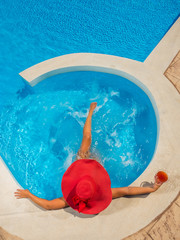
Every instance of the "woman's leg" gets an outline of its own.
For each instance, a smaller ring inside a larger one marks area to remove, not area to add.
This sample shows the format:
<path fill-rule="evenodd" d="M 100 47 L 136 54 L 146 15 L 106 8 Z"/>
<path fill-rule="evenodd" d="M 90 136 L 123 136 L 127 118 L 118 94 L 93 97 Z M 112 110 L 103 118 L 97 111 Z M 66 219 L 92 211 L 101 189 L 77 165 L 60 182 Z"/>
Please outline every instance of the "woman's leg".
<path fill-rule="evenodd" d="M 79 152 L 78 153 L 78 154 L 80 158 L 84 158 L 89 157 L 88 154 L 89 156 L 89 151 L 91 144 L 91 121 L 94 109 L 96 108 L 97 104 L 98 103 L 95 102 L 91 103 L 88 115 L 83 129 L 83 137 Z"/>

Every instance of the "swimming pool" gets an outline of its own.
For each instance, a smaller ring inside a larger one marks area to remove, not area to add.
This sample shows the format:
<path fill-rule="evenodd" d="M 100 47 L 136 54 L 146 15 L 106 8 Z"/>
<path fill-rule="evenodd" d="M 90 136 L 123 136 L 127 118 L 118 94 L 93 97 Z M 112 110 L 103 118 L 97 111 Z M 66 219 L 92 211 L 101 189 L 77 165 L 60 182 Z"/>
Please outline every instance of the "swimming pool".
<path fill-rule="evenodd" d="M 0 87 L 1 98 L 0 102 L 1 126 L 2 130 L 0 134 L 1 148 L 0 154 L 4 159 L 9 167 L 14 173 L 15 177 L 18 178 L 17 168 L 26 170 L 32 173 L 31 177 L 38 175 L 38 171 L 34 172 L 34 169 L 39 169 L 41 164 L 38 160 L 44 155 L 45 163 L 48 151 L 52 151 L 55 156 L 60 154 L 56 148 L 56 139 L 54 136 L 57 129 L 56 123 L 54 128 L 49 126 L 49 133 L 43 131 L 44 127 L 39 123 L 39 130 L 33 125 L 33 121 L 38 123 L 38 119 L 34 118 L 38 109 L 38 103 L 36 97 L 36 92 L 29 87 L 24 83 L 17 73 L 38 62 L 60 55 L 73 52 L 97 52 L 115 55 L 143 61 L 148 55 L 160 40 L 179 14 L 180 1 L 174 2 L 168 1 L 154 2 L 148 0 L 146 6 L 142 0 L 136 1 L 99 1 L 95 4 L 90 1 L 85 2 L 79 1 L 63 1 L 59 7 L 59 1 L 22 1 L 3 1 L 1 10 L 2 18 L 1 24 L 0 39 L 1 58 L 0 59 L 1 76 Z M 49 125 L 55 115 L 54 108 L 56 108 L 52 102 L 58 100 L 58 95 L 63 93 L 53 91 L 56 97 L 50 95 L 46 95 L 46 88 L 39 84 L 42 88 L 38 90 L 40 95 L 39 108 L 45 106 L 44 111 L 42 115 L 46 116 L 46 103 L 52 110 L 52 115 L 48 116 Z M 43 189 L 50 186 L 45 181 L 45 173 L 41 174 L 42 185 L 40 186 L 41 192 L 37 192 L 39 187 L 37 182 L 33 183 L 35 193 L 40 196 L 46 195 Z M 43 145 L 35 145 L 42 133 L 46 140 L 51 133 L 52 135 L 47 146 Z M 21 185 L 25 187 L 30 183 L 30 175 L 24 175 L 24 181 Z M 37 163 L 28 164 L 22 160 L 29 158 L 36 159 Z M 66 160 L 66 154 L 73 156 L 78 147 L 71 152 L 67 149 L 63 156 Z M 22 161 L 22 166 L 12 163 L 13 157 Z M 28 139 L 27 134 L 30 128 L 33 134 L 32 139 Z M 153 154 L 153 149 L 146 162 L 144 168 L 147 166 Z M 110 144 L 115 141 L 110 135 L 106 142 Z M 85 104 L 91 99 L 83 97 L 82 104 Z M 61 180 L 61 174 L 56 172 L 57 182 Z M 85 119 L 85 111 L 83 113 L 81 125 Z M 53 174 L 54 166 L 47 171 Z M 133 123 L 133 114 L 137 114 L 132 112 L 130 119 Z M 50 197 L 58 195 L 55 189 L 53 194 Z M 154 129 L 154 139 L 156 139 L 156 129 Z M 132 179 L 127 184 L 137 177 L 132 174 Z M 47 164 L 43 164 L 44 169 L 48 168 Z M 99 92 L 94 87 L 94 93 Z M 149 145 L 145 138 L 145 145 Z M 27 117 L 27 122 L 22 118 Z M 155 148 L 155 140 L 152 148 Z M 78 130 L 79 135 L 82 131 Z M 49 103 L 46 102 L 49 97 Z M 113 98 L 119 97 L 114 95 Z"/>
<path fill-rule="evenodd" d="M 159 1 L 129 0 L 117 1 L 113 0 L 89 1 L 70 0 L 59 1 L 55 0 L 51 1 L 45 1 L 41 0 L 37 1 L 6 0 L 1 2 L 0 41 L 0 92 L 1 96 L 0 105 L 0 110 L 11 100 L 16 96 L 16 92 L 20 90 L 25 86 L 18 74 L 19 72 L 33 65 L 48 59 L 70 53 L 85 52 L 91 52 L 115 55 L 140 61 L 144 61 L 157 44 L 161 39 L 180 13 L 180 1 L 163 0 Z"/>
<path fill-rule="evenodd" d="M 82 139 L 82 131 L 87 114 L 89 106 L 92 101 L 97 101 L 98 105 L 97 109 L 93 116 L 92 125 L 92 152 L 97 156 L 110 175 L 112 187 L 126 186 L 133 182 L 145 169 L 152 159 L 155 149 L 157 141 L 157 121 L 153 107 L 151 102 L 147 96 L 138 86 L 126 79 L 116 75 L 97 72 L 82 71 L 80 72 L 72 72 L 60 74 L 47 79 L 37 85 L 32 89 L 28 87 L 18 94 L 18 99 L 11 107 L 9 106 L 2 112 L 0 123 L 0 133 L 1 138 L 0 147 L 1 154 L 8 167 L 21 186 L 29 189 L 37 196 L 49 199 L 61 196 L 61 180 L 63 174 L 70 164 L 74 161 Z"/>

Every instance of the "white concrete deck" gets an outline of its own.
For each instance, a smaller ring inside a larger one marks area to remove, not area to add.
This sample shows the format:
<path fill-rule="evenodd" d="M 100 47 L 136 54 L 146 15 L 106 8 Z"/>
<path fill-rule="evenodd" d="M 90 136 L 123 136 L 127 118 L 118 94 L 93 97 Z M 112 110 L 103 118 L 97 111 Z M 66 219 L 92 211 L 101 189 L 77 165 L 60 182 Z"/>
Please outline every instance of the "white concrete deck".
<path fill-rule="evenodd" d="M 0 211 L 0 225 L 9 232 L 27 240 L 41 239 L 45 240 L 54 239 L 52 240 L 67 239 L 79 240 L 116 239 L 121 239 L 136 232 L 147 225 L 165 209 L 174 199 L 178 194 L 180 183 L 180 126 L 179 122 L 180 116 L 180 96 L 172 84 L 166 78 L 163 74 L 166 69 L 180 48 L 180 17 L 149 56 L 144 63 L 118 57 L 98 54 L 88 54 L 84 53 L 67 55 L 55 58 L 36 65 L 20 73 L 32 86 L 47 77 L 61 72 L 77 70 L 95 70 L 118 74 L 131 80 L 137 79 L 145 85 L 151 92 L 158 108 L 160 123 L 159 141 L 155 155 L 149 166 L 144 172 L 132 185 L 139 185 L 144 181 L 153 181 L 154 174 L 160 169 L 164 169 L 169 174 L 169 181 L 162 186 L 157 192 L 151 194 L 145 198 L 122 198 L 114 200 L 106 210 L 96 216 L 92 216 L 79 214 L 70 208 L 53 211 L 45 211 L 40 209 L 35 206 L 27 199 L 16 200 L 12 193 L 19 187 L 2 161 L 0 163 L 0 184 L 1 188 Z"/>

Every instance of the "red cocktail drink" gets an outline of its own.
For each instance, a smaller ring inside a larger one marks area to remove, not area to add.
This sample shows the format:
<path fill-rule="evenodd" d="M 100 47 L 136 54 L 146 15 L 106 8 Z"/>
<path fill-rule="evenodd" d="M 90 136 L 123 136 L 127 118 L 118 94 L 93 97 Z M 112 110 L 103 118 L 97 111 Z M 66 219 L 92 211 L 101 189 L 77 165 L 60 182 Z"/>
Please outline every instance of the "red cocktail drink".
<path fill-rule="evenodd" d="M 156 174 L 156 178 L 158 178 L 158 180 L 162 183 L 166 182 L 168 179 L 168 175 L 164 172 L 162 171 L 160 171 Z"/>

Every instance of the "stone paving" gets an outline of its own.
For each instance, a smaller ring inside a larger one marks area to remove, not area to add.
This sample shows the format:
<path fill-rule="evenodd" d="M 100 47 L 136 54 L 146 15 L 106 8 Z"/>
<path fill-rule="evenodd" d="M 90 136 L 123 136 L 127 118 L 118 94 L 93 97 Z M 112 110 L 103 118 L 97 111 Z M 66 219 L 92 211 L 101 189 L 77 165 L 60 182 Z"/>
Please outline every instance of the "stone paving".
<path fill-rule="evenodd" d="M 147 226 L 141 230 L 134 234 L 130 236 L 123 239 L 124 240 L 179 240 L 180 238 L 180 194 L 178 194 L 178 196 L 168 208 L 160 215 Z"/>
<path fill-rule="evenodd" d="M 180 93 L 180 51 L 179 51 L 171 63 L 168 67 L 164 74 L 172 83 L 175 86 L 179 93 Z"/>
<path fill-rule="evenodd" d="M 23 239 L 9 233 L 4 229 L 1 227 L 0 228 L 0 240 L 23 240 Z"/>

